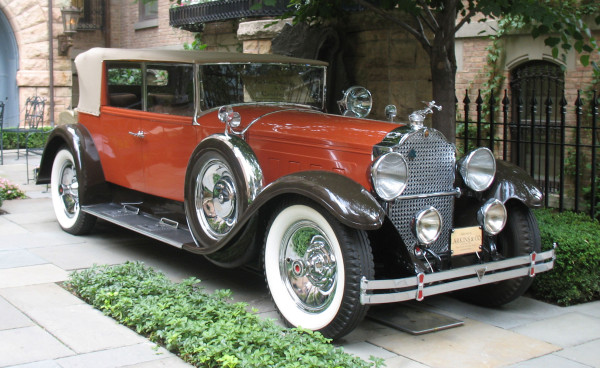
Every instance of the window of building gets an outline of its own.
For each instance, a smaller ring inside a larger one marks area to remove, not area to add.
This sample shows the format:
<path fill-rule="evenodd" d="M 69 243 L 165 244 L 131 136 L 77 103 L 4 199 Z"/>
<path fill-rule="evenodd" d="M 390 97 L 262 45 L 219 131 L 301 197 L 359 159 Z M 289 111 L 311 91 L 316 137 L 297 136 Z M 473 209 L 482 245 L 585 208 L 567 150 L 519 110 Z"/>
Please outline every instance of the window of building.
<path fill-rule="evenodd" d="M 72 0 L 71 3 L 74 6 L 81 9 L 81 16 L 80 16 L 77 28 L 79 31 L 90 30 L 102 30 L 104 25 L 105 4 L 103 0 Z"/>
<path fill-rule="evenodd" d="M 158 1 L 156 0 L 146 1 L 148 0 L 139 0 L 139 21 L 145 21 L 159 18 L 158 17 Z"/>

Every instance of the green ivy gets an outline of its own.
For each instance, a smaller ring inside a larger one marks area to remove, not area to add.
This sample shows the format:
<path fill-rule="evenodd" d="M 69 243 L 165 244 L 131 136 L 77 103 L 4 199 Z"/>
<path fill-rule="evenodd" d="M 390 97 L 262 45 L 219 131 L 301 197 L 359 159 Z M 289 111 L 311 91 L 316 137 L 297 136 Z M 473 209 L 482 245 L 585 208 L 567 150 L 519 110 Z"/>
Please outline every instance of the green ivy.
<path fill-rule="evenodd" d="M 203 43 L 202 40 L 202 32 L 198 32 L 194 34 L 194 40 L 191 44 L 186 42 L 183 45 L 184 49 L 187 50 L 203 50 L 207 48 L 207 44 Z"/>
<path fill-rule="evenodd" d="M 184 360 L 198 367 L 296 367 L 300 368 L 321 367 L 380 367 L 383 360 L 375 358 L 369 363 L 343 352 L 342 348 L 335 347 L 319 333 L 300 328 L 286 329 L 277 325 L 271 320 L 262 320 L 255 311 L 249 312 L 246 303 L 230 303 L 231 291 L 221 290 L 209 295 L 200 287 L 198 279 L 190 278 L 178 283 L 173 283 L 164 275 L 140 263 L 127 263 L 115 266 L 95 266 L 87 270 L 71 274 L 66 286 L 86 301 L 121 323 L 132 328 L 177 354 Z"/>
<path fill-rule="evenodd" d="M 553 241 L 557 243 L 555 266 L 551 271 L 539 274 L 535 278 L 531 290 L 534 296 L 539 299 L 566 306 L 600 299 L 600 274 L 598 270 L 600 263 L 600 223 L 586 215 L 569 212 L 559 213 L 555 211 L 545 209 L 535 211 L 541 234 L 543 250 L 551 249 Z"/>

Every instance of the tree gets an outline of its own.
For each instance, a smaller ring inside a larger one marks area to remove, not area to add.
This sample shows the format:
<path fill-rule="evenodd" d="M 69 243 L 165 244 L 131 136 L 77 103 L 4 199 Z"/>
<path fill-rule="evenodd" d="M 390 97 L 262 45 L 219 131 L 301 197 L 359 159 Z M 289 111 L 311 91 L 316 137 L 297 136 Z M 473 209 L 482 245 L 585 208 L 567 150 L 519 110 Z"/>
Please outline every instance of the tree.
<path fill-rule="evenodd" d="M 295 22 L 311 22 L 337 18 L 344 15 L 349 3 L 357 5 L 402 28 L 416 39 L 429 56 L 433 91 L 433 100 L 445 107 L 442 111 L 433 115 L 433 127 L 439 130 L 452 142 L 455 138 L 455 75 L 457 70 L 455 55 L 455 34 L 461 27 L 477 18 L 481 20 L 509 17 L 518 17 L 526 24 L 530 24 L 531 34 L 534 38 L 545 35 L 545 44 L 552 48 L 554 58 L 565 57 L 565 53 L 573 49 L 580 53 L 581 64 L 588 65 L 590 60 L 590 53 L 599 51 L 598 45 L 584 19 L 596 14 L 595 23 L 600 25 L 600 6 L 596 0 L 357 0 L 291 0 L 290 5 Z"/>

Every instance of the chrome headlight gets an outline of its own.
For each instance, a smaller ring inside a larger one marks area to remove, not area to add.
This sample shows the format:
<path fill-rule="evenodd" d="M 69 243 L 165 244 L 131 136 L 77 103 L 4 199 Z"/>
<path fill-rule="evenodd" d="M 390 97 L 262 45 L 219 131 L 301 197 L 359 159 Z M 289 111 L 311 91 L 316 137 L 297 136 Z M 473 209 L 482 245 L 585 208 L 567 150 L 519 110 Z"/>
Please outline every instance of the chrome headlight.
<path fill-rule="evenodd" d="M 481 225 L 485 232 L 491 235 L 495 235 L 499 233 L 504 227 L 506 223 L 507 217 L 507 212 L 505 207 L 503 203 L 496 199 L 490 199 L 479 209 L 477 216 L 479 224 Z"/>
<path fill-rule="evenodd" d="M 475 191 L 480 192 L 489 188 L 494 179 L 496 171 L 496 162 L 493 153 L 487 148 L 478 148 L 470 153 L 459 161 L 459 171 L 466 185 Z"/>
<path fill-rule="evenodd" d="M 367 116 L 371 111 L 373 100 L 370 91 L 363 87 L 359 86 L 354 86 L 347 89 L 344 93 L 342 100 L 338 101 L 338 105 L 343 116 L 347 116 L 363 118 Z"/>
<path fill-rule="evenodd" d="M 383 200 L 389 201 L 394 199 L 402 193 L 406 187 L 408 179 L 408 165 L 404 157 L 398 153 L 392 152 L 383 155 L 377 159 L 373 165 L 371 170 L 373 185 L 376 192 Z"/>
<path fill-rule="evenodd" d="M 441 233 L 442 225 L 442 219 L 440 213 L 435 208 L 431 207 L 430 208 L 419 212 L 416 216 L 413 223 L 415 235 L 421 244 L 430 244 L 436 241 Z"/>

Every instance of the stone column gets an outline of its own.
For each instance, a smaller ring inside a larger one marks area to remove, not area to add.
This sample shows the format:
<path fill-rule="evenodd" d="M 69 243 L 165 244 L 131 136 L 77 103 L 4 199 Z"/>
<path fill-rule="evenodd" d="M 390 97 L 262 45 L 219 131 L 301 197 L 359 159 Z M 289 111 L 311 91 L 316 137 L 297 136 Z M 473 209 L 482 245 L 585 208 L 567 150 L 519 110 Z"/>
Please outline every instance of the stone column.
<path fill-rule="evenodd" d="M 243 42 L 243 53 L 260 54 L 267 54 L 271 53 L 271 40 L 278 35 L 286 24 L 291 24 L 291 19 L 277 21 L 276 23 L 272 20 L 259 20 L 243 22 L 239 24 L 237 35 L 238 39 Z M 265 28 L 268 24 L 269 26 Z"/>

